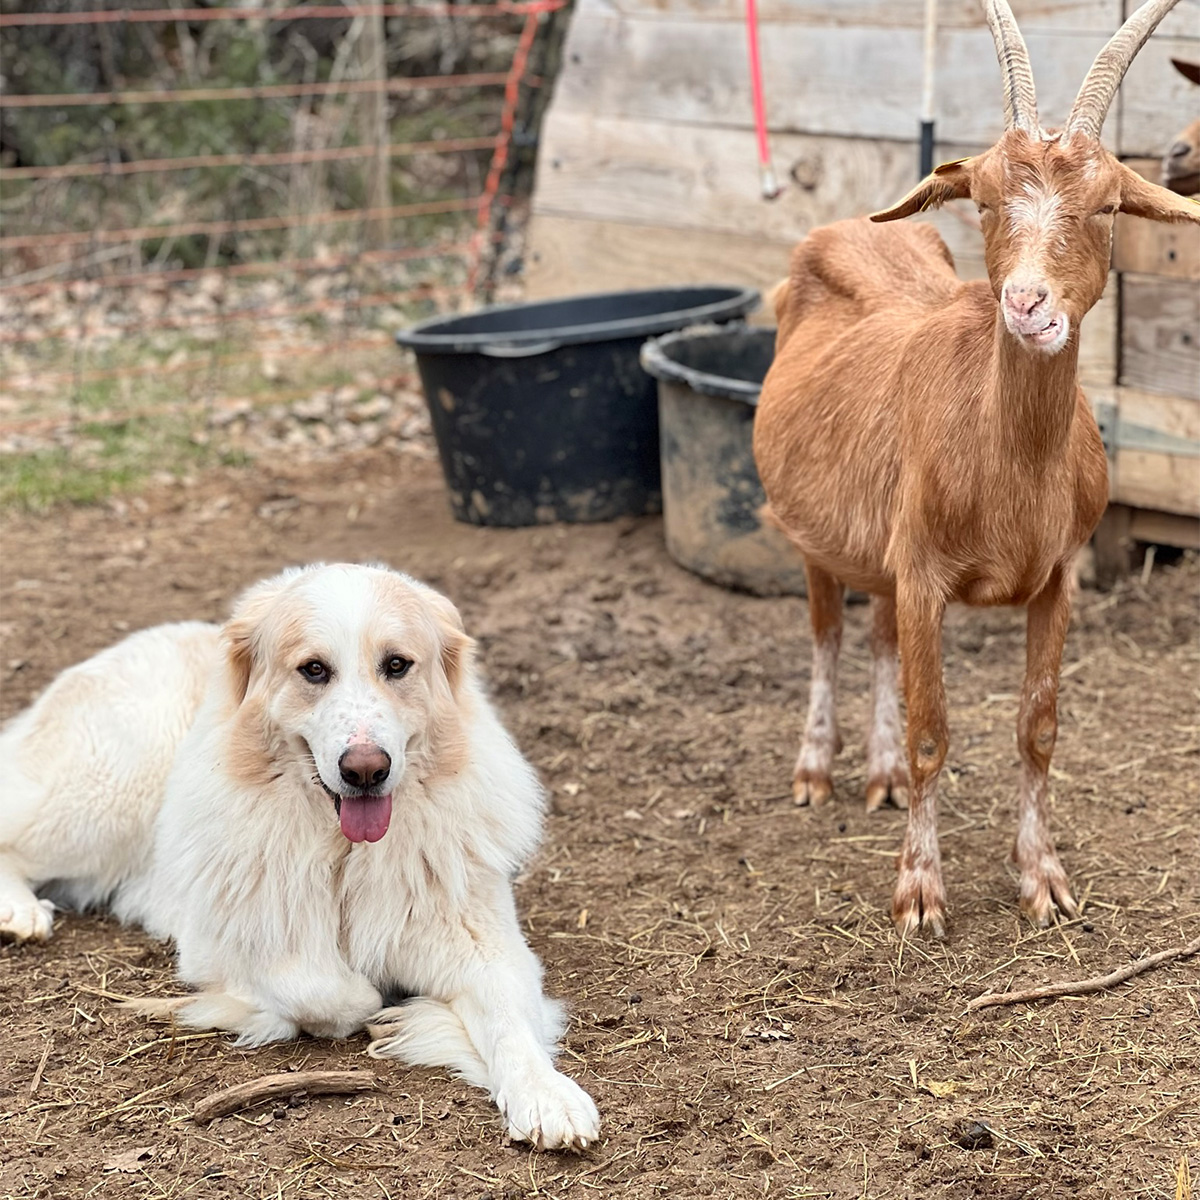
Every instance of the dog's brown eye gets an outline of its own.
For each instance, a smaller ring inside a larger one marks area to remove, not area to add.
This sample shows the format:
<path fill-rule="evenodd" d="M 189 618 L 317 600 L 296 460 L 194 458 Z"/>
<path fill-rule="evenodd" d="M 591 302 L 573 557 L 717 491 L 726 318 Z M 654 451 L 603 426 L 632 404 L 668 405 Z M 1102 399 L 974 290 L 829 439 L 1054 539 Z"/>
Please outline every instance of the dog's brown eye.
<path fill-rule="evenodd" d="M 385 673 L 389 679 L 398 679 L 404 676 L 412 666 L 412 661 L 397 655 L 386 660 L 384 666 Z"/>
<path fill-rule="evenodd" d="M 331 676 L 330 668 L 324 663 L 318 660 L 312 660 L 298 667 L 299 672 L 309 681 L 315 683 L 327 683 Z"/>

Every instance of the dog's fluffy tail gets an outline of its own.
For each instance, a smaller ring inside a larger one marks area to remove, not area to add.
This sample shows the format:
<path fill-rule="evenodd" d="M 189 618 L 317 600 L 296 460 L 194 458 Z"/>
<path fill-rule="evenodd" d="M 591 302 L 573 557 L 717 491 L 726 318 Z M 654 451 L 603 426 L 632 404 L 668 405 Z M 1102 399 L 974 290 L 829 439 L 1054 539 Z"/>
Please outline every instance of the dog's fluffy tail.
<path fill-rule="evenodd" d="M 459 1018 L 447 1004 L 427 998 L 415 998 L 399 1006 L 383 1010 L 374 1016 L 367 1026 L 367 1033 L 372 1039 L 367 1052 L 372 1058 L 395 1058 L 413 1066 L 446 1067 L 471 1085 L 490 1090 L 491 1084 L 488 1070 Z"/>
<path fill-rule="evenodd" d="M 195 995 L 176 997 L 155 997 L 125 1000 L 121 1006 L 160 1020 L 172 1020 L 181 1025 L 197 1029 L 222 1029 L 236 1034 L 237 1045 L 256 1046 L 279 1040 L 295 1038 L 300 1026 L 275 1014 L 265 1012 L 249 1001 L 227 993 L 203 992 Z"/>

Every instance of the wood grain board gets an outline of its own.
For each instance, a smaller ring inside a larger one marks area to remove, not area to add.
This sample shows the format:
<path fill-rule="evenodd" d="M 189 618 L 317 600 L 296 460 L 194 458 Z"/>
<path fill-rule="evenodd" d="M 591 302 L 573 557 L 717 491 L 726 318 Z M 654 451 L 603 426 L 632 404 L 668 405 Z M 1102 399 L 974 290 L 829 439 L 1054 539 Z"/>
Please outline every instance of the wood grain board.
<path fill-rule="evenodd" d="M 1183 397 L 1153 394 L 1129 386 L 1087 388 L 1089 398 L 1098 413 L 1105 408 L 1118 417 L 1117 445 L 1110 451 L 1110 498 L 1111 502 L 1190 516 L 1200 515 L 1200 405 Z M 1151 445 L 1152 440 L 1163 439 L 1162 450 Z"/>
<path fill-rule="evenodd" d="M 879 139 L 845 139 L 804 135 L 779 135 L 773 140 L 777 167 L 791 182 L 779 199 L 770 203 L 761 199 L 753 131 L 587 115 L 554 109 L 544 127 L 534 204 L 537 212 L 687 228 L 709 229 L 794 243 L 815 226 L 882 208 L 903 196 L 917 179 L 916 146 Z M 980 255 L 982 241 L 968 209 L 966 222 L 948 212 L 931 215 L 954 254 Z M 939 146 L 939 153 L 950 159 L 973 152 L 975 146 Z"/>
<path fill-rule="evenodd" d="M 740 18 L 691 17 L 680 20 L 606 13 L 590 5 L 576 14 L 568 36 L 565 69 L 557 87 L 555 108 L 612 116 L 747 128 L 752 125 L 744 31 Z M 763 20 L 759 26 L 769 126 L 774 131 L 906 140 L 915 136 L 921 92 L 922 36 L 920 25 L 832 25 Z M 1196 88 L 1170 67 L 1170 57 L 1200 58 L 1200 0 L 1186 0 L 1198 17 L 1192 37 L 1153 36 L 1132 65 L 1105 127 L 1106 144 L 1125 155 L 1160 155 L 1195 106 Z M 981 23 L 967 27 L 944 26 L 939 34 L 936 118 L 939 135 L 951 142 L 991 144 L 1002 131 L 998 68 L 989 32 Z M 1086 72 L 1114 26 L 1102 30 L 1044 31 L 1030 25 L 1027 40 L 1038 86 L 1039 111 L 1048 125 L 1064 121 Z"/>
<path fill-rule="evenodd" d="M 1116 221 L 1113 251 L 1113 265 L 1119 271 L 1161 276 L 1184 280 L 1200 281 L 1200 226 L 1194 225 L 1160 223 L 1120 213 Z"/>
<path fill-rule="evenodd" d="M 722 232 L 600 220 L 536 213 L 531 220 L 529 239 L 533 250 L 525 271 L 528 298 L 537 299 L 596 291 L 714 282 L 767 288 L 786 275 L 792 242 Z"/>
<path fill-rule="evenodd" d="M 705 20 L 675 22 L 578 12 L 567 38 L 565 70 L 556 90 L 555 109 L 636 119 L 744 128 L 752 125 L 744 29 L 740 22 Z M 916 136 L 921 92 L 922 32 L 917 28 L 793 26 L 762 25 L 761 48 L 769 127 L 774 131 L 907 140 Z M 985 29 L 950 29 L 940 35 L 936 120 L 939 135 L 950 142 L 991 144 L 1003 130 L 1000 77 L 990 33 Z M 1063 121 L 1083 78 L 1106 39 L 1103 34 L 1029 34 L 1027 41 L 1039 84 L 1039 107 L 1048 123 Z M 1173 120 L 1164 120 L 1155 147 L 1169 137 Z M 1145 106 L 1152 106 L 1162 87 L 1152 87 Z M 1115 142 L 1116 119 L 1111 116 L 1106 129 Z"/>
<path fill-rule="evenodd" d="M 925 0 L 758 0 L 759 22 L 804 25 L 924 28 Z M 1112 33 L 1122 21 L 1122 0 L 1013 0 L 1012 8 L 1022 30 L 1029 31 Z M 681 21 L 699 19 L 736 21 L 744 18 L 744 0 L 577 0 L 577 11 Z M 940 0 L 938 12 L 939 28 L 983 28 L 985 19 L 979 0 Z"/>
<path fill-rule="evenodd" d="M 1124 274 L 1121 287 L 1121 384 L 1200 401 L 1200 289 L 1192 282 Z"/>
<path fill-rule="evenodd" d="M 1200 517 L 1146 510 L 1135 510 L 1132 514 L 1129 531 L 1130 537 L 1137 541 L 1200 550 Z"/>
<path fill-rule="evenodd" d="M 1191 457 L 1135 450 L 1120 450 L 1116 456 L 1112 496 L 1113 502 L 1193 516 L 1200 514 L 1200 460 Z"/>

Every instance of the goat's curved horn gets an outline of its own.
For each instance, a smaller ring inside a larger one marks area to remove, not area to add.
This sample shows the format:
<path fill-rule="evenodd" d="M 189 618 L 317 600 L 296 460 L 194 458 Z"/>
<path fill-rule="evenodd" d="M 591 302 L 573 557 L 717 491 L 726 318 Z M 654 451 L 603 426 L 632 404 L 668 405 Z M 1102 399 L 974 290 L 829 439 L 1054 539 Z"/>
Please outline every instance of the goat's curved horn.
<path fill-rule="evenodd" d="M 1118 87 L 1133 59 L 1163 18 L 1176 4 L 1178 0 L 1147 0 L 1124 23 L 1100 52 L 1082 84 L 1064 128 L 1064 138 L 1076 133 L 1098 139 L 1107 114 Z"/>
<path fill-rule="evenodd" d="M 985 0 L 985 13 L 994 41 L 1003 76 L 1006 129 L 1023 129 L 1035 137 L 1040 135 L 1034 80 L 1026 45 L 1006 0 Z"/>

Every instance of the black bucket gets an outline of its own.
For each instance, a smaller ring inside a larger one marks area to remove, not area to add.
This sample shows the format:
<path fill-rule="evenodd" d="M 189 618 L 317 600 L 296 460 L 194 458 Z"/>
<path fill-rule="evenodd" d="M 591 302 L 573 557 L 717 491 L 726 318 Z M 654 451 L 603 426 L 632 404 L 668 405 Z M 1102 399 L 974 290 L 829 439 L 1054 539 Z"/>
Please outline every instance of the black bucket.
<path fill-rule="evenodd" d="M 752 429 L 761 384 L 774 357 L 775 330 L 738 324 L 730 327 L 697 327 L 655 339 L 643 347 L 641 361 L 646 370 L 658 379 L 665 537 L 668 551 L 680 565 L 719 584 L 763 595 L 806 594 L 803 559 L 779 531 L 761 523 L 758 513 L 766 498 L 753 460 Z"/>
<path fill-rule="evenodd" d="M 597 521 L 661 511 L 656 383 L 639 366 L 638 351 L 646 338 L 700 322 L 729 321 L 754 309 L 760 300 L 756 291 L 731 287 L 693 286 L 658 290 L 611 293 L 485 309 L 465 316 L 429 320 L 397 335 L 397 342 L 415 352 L 453 510 L 457 519 L 480 525 L 518 526 L 555 521 Z"/>

